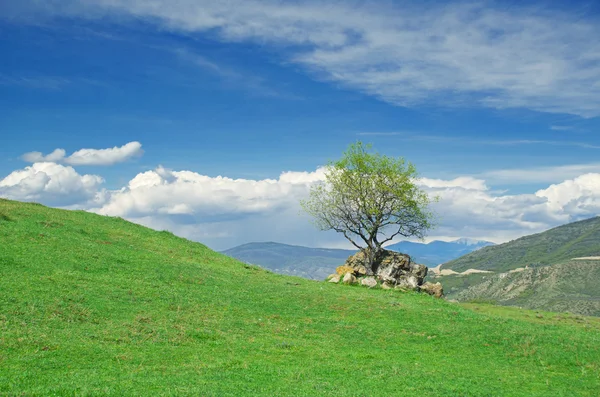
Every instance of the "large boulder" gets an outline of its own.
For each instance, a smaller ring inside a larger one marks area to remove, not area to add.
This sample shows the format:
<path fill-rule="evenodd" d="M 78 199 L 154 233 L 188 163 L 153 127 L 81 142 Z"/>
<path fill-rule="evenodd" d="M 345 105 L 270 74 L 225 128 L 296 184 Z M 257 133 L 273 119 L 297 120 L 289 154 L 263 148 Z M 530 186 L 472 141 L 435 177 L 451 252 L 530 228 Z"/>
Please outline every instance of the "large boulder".
<path fill-rule="evenodd" d="M 328 277 L 328 282 L 333 283 L 338 283 L 340 281 L 341 277 L 340 275 L 336 274 L 331 277 Z"/>
<path fill-rule="evenodd" d="M 360 284 L 369 288 L 372 288 L 377 286 L 377 280 L 374 278 L 376 277 L 366 277 L 361 280 Z"/>
<path fill-rule="evenodd" d="M 400 277 L 396 282 L 396 286 L 394 287 L 400 289 L 413 290 L 417 290 L 419 287 L 419 281 L 417 277 L 413 275 L 406 275 L 402 277 Z"/>
<path fill-rule="evenodd" d="M 349 257 L 344 266 L 354 269 L 353 273 L 357 275 L 373 275 L 374 278 L 387 286 L 413 290 L 418 290 L 427 274 L 428 268 L 424 265 L 413 263 L 409 255 L 401 253 L 385 250 L 381 250 L 371 270 L 365 267 L 365 252 L 361 251 L 356 254 Z"/>
<path fill-rule="evenodd" d="M 353 267 L 345 265 L 341 266 L 338 266 L 336 269 L 336 273 L 341 276 L 343 276 L 348 273 L 355 273 L 355 269 Z"/>
<path fill-rule="evenodd" d="M 443 295 L 443 288 L 441 283 L 439 282 L 435 283 L 427 282 L 420 286 L 420 290 L 424 292 L 437 298 L 441 298 Z"/>
<path fill-rule="evenodd" d="M 343 280 L 342 280 L 344 284 L 355 284 L 357 281 L 356 277 L 351 273 L 346 273 L 343 278 Z"/>
<path fill-rule="evenodd" d="M 365 264 L 366 260 L 364 251 L 360 251 L 355 254 L 350 256 L 346 261 L 344 266 L 350 267 L 354 269 L 354 273 L 358 275 L 364 275 L 368 273 Z"/>

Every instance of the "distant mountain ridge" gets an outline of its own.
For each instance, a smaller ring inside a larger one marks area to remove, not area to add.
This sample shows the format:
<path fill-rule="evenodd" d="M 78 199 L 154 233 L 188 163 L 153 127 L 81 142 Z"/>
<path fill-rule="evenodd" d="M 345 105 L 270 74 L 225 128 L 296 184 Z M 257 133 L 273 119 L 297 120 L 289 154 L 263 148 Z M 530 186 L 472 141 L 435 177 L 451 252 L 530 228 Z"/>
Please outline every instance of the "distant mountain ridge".
<path fill-rule="evenodd" d="M 323 248 L 314 248 L 271 242 L 256 242 L 244 244 L 221 252 L 222 253 L 248 263 L 254 264 L 279 273 L 299 276 L 312 279 L 321 280 L 334 271 L 336 267 L 342 265 L 349 256 L 355 254 L 356 250 L 333 249 Z M 387 249 L 405 253 L 411 256 L 415 262 L 424 264 L 431 267 L 494 243 L 469 239 L 459 239 L 451 242 L 433 241 L 427 244 L 410 242 L 405 241 L 385 247 Z"/>
<path fill-rule="evenodd" d="M 448 242 L 435 240 L 425 244 L 406 241 L 401 242 L 387 246 L 386 249 L 406 253 L 413 257 L 414 261 L 432 267 L 436 266 L 488 246 L 494 245 L 494 243 L 487 241 L 463 238 Z"/>
<path fill-rule="evenodd" d="M 271 242 L 257 242 L 244 244 L 221 252 L 242 261 L 260 266 L 272 271 L 289 275 L 293 275 L 316 280 L 322 280 L 334 271 L 336 267 L 342 265 L 348 257 L 357 252 L 354 250 L 332 249 L 322 248 L 314 248 Z"/>
<path fill-rule="evenodd" d="M 488 270 L 498 272 L 502 272 L 525 266 L 534 266 L 551 265 L 578 257 L 596 256 L 600 255 L 600 217 L 592 218 L 563 225 L 544 232 L 527 236 L 502 244 L 482 248 L 453 260 L 447 262 L 442 265 L 441 269 L 449 269 L 460 272 L 470 269 Z"/>

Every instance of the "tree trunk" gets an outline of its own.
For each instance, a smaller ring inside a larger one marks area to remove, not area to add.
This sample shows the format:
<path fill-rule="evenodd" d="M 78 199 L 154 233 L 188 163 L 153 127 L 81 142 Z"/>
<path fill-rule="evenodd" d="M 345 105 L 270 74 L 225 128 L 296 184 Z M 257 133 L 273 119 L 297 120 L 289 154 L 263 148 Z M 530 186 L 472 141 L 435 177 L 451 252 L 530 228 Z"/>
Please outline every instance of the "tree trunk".
<path fill-rule="evenodd" d="M 376 270 L 375 266 L 378 255 L 380 251 L 380 247 L 370 248 L 372 247 L 363 248 L 365 261 L 364 264 L 368 275 L 374 275 Z"/>

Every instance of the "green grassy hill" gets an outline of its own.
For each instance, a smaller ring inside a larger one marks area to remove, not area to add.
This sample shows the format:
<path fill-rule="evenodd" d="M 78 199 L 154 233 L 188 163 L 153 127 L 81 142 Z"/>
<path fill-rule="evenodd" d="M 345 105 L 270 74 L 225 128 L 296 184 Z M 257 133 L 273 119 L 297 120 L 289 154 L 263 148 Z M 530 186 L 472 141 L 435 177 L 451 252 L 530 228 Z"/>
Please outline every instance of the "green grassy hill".
<path fill-rule="evenodd" d="M 600 260 L 574 260 L 555 265 L 531 268 L 521 272 L 484 275 L 480 282 L 460 291 L 452 297 L 461 301 L 476 300 L 482 300 L 533 309 L 540 309 L 600 316 Z"/>
<path fill-rule="evenodd" d="M 485 247 L 442 265 L 442 269 L 450 269 L 460 272 L 470 269 L 489 270 L 497 272 L 503 272 L 528 265 L 533 266 L 556 264 L 577 257 L 600 256 L 600 216 L 590 219 L 571 223 L 554 228 L 542 233 L 527 236 L 499 245 Z"/>
<path fill-rule="evenodd" d="M 39 205 L 0 200 L 0 395 L 39 396 L 66 395 L 343 396 L 596 396 L 600 379 L 600 324 L 597 319 L 540 313 L 499 311 L 492 307 L 467 308 L 420 294 L 342 286 L 274 274 L 242 263 L 166 232 L 158 232 L 118 219 L 81 212 L 50 209 Z"/>

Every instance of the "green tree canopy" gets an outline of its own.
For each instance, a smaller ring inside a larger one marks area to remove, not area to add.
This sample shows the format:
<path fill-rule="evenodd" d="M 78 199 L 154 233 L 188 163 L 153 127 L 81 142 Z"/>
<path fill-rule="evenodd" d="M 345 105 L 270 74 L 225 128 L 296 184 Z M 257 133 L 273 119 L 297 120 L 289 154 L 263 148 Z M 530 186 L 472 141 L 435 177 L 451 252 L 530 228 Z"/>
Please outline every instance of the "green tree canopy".
<path fill-rule="evenodd" d="M 371 146 L 358 142 L 349 146 L 341 159 L 326 165 L 325 182 L 312 187 L 308 199 L 302 201 L 301 205 L 305 212 L 312 216 L 317 227 L 322 230 L 334 230 L 342 234 L 357 248 L 366 252 L 367 263 L 365 263 L 368 272 L 373 272 L 372 267 L 383 244 L 398 236 L 423 238 L 428 229 L 433 228 L 433 214 L 429 209 L 430 197 L 415 184 L 418 176 L 415 166 L 401 158 L 395 158 L 371 152 Z"/>

